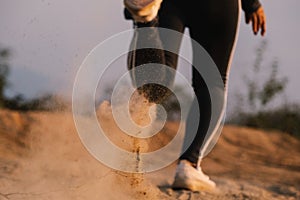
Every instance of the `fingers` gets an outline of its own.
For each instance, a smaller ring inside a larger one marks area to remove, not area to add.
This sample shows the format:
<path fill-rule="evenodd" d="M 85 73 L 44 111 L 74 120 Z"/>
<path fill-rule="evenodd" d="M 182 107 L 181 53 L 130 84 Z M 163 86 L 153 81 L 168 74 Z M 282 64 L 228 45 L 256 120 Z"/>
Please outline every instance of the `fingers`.
<path fill-rule="evenodd" d="M 253 14 L 251 19 L 252 23 L 252 29 L 254 34 L 256 35 L 258 30 L 258 19 L 256 15 L 257 14 Z"/>
<path fill-rule="evenodd" d="M 266 32 L 266 24 L 265 20 L 263 20 L 261 28 L 261 35 L 264 36 Z"/>
<path fill-rule="evenodd" d="M 132 10 L 128 9 L 128 10 L 131 14 L 135 21 L 140 22 L 148 22 L 152 20 L 156 17 L 157 13 L 158 12 L 151 12 L 153 13 L 149 12 L 147 13 L 143 11 L 143 12 L 138 11 L 134 10 Z"/>
<path fill-rule="evenodd" d="M 160 8 L 160 3 L 161 5 L 162 0 L 155 0 L 145 1 L 147 2 L 151 2 L 145 5 L 141 4 L 140 4 L 135 0 L 136 1 L 131 0 L 133 1 L 127 0 L 129 1 L 124 0 L 124 4 L 127 9 L 131 14 L 135 21 L 140 22 L 148 22 L 154 19 L 157 15 Z M 141 2 L 143 2 L 142 0 Z"/>
<path fill-rule="evenodd" d="M 266 32 L 266 18 L 263 12 L 260 14 L 260 21 L 261 21 L 260 25 L 261 31 L 261 35 L 264 36 Z"/>
<path fill-rule="evenodd" d="M 262 7 L 255 12 L 249 15 L 246 15 L 246 21 L 247 25 L 251 20 L 252 24 L 252 29 L 254 34 L 257 35 L 257 34 L 260 30 L 261 35 L 264 36 L 266 32 L 266 18 L 263 10 Z"/>
<path fill-rule="evenodd" d="M 259 20 L 258 28 L 258 32 L 260 28 L 260 32 L 263 37 L 264 36 L 266 31 L 266 21 L 265 16 L 263 12 L 259 12 L 261 13 L 257 13 L 259 14 L 257 15 Z"/>
<path fill-rule="evenodd" d="M 259 15 L 257 15 L 257 19 L 256 30 L 256 35 L 259 31 L 261 26 L 261 19 Z"/>

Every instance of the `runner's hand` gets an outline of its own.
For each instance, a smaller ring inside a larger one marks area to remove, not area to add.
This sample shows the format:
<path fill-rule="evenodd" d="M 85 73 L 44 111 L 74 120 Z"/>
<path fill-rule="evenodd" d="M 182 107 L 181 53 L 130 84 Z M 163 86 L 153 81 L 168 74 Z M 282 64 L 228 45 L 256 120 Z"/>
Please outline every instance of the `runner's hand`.
<path fill-rule="evenodd" d="M 127 9 L 131 14 L 133 18 L 136 22 L 144 22 L 144 23 L 152 21 L 157 15 L 160 8 L 160 7 L 162 0 L 146 0 L 142 1 L 130 0 L 124 0 L 124 4 Z"/>
<path fill-rule="evenodd" d="M 264 36 L 266 32 L 266 17 L 262 6 L 258 8 L 257 11 L 254 12 L 249 14 L 250 13 L 245 13 L 245 19 L 247 24 L 252 23 L 252 28 L 253 32 L 255 35 L 260 31 L 262 36 Z"/>

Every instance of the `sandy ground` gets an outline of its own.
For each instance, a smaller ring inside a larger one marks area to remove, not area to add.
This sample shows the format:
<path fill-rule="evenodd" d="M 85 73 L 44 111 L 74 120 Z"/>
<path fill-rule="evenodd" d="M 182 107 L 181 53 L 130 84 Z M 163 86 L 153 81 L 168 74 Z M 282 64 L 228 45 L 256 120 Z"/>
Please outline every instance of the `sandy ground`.
<path fill-rule="evenodd" d="M 225 199 L 244 200 L 287 200 L 293 200 L 300 199 L 300 141 L 287 135 L 272 131 L 268 132 L 241 127 L 226 125 L 221 136 L 212 152 L 203 161 L 203 170 L 218 184 L 215 192 L 192 192 L 184 190 L 173 191 L 170 186 L 174 177 L 175 163 L 161 170 L 145 174 L 132 174 L 115 171 L 105 166 L 91 156 L 82 144 L 75 129 L 72 113 L 68 112 L 37 112 L 21 113 L 10 111 L 0 110 L 0 200 L 93 200 L 128 199 L 167 200 L 176 199 L 183 200 L 190 199 L 221 200 Z M 110 114 L 106 114 L 100 122 L 115 134 L 120 134 L 114 124 Z M 168 122 L 163 130 L 166 138 L 171 138 L 178 124 L 174 122 Z M 161 136 L 160 140 L 162 145 L 165 140 Z"/>

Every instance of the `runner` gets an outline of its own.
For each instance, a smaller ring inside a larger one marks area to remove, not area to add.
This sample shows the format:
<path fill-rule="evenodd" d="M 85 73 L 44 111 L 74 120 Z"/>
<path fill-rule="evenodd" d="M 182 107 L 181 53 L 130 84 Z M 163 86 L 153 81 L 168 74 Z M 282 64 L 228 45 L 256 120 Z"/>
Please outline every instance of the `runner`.
<path fill-rule="evenodd" d="M 125 7 L 124 12 L 126 19 L 132 19 L 135 27 L 139 28 L 144 27 L 149 27 L 154 28 L 145 35 L 141 35 L 135 34 L 131 46 L 149 42 L 157 44 L 158 49 L 142 49 L 128 53 L 128 68 L 131 69 L 142 64 L 151 63 L 160 63 L 176 69 L 177 65 L 178 55 L 170 52 L 161 50 L 166 45 L 171 45 L 179 51 L 181 38 L 171 36 L 163 39 L 160 38 L 160 34 L 155 27 L 160 27 L 170 29 L 182 33 L 188 28 L 191 38 L 199 43 L 209 54 L 217 66 L 222 78 L 225 87 L 223 111 L 225 109 L 227 94 L 227 85 L 231 62 L 233 55 L 239 26 L 240 0 L 212 0 L 206 1 L 184 0 L 124 0 Z M 193 126 L 195 126 L 190 119 L 193 114 L 193 106 L 199 106 L 201 119 L 199 122 L 196 136 L 189 148 L 183 153 L 178 162 L 173 186 L 174 190 L 178 188 L 196 191 L 214 190 L 216 184 L 206 175 L 202 171 L 200 165 L 202 159 L 205 155 L 209 140 L 205 139 L 208 129 L 211 117 L 211 106 L 210 95 L 206 84 L 201 76 L 193 66 L 192 77 L 192 85 L 198 101 L 198 105 L 193 104 L 188 117 L 186 125 L 186 135 L 189 135 Z M 258 0 L 241 0 L 242 8 L 245 14 L 245 19 L 247 24 L 252 23 L 252 32 L 256 35 L 260 32 L 263 37 L 266 31 L 266 19 L 262 5 Z M 145 96 L 151 101 L 156 102 L 160 102 L 163 96 L 162 92 L 167 93 L 164 87 L 154 88 L 159 86 L 148 84 L 140 89 L 146 92 Z M 137 85 L 144 80 L 139 80 L 138 74 L 131 74 L 133 79 L 133 83 Z M 197 56 L 197 52 L 193 51 L 193 63 Z M 172 79 L 167 82 L 172 84 Z M 163 78 L 163 75 L 157 78 Z"/>

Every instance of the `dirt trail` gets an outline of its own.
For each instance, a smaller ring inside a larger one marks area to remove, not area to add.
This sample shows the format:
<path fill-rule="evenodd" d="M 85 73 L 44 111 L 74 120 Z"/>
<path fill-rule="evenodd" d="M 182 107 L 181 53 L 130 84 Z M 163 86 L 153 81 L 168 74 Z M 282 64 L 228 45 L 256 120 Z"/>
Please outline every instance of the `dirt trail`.
<path fill-rule="evenodd" d="M 266 132 L 243 127 L 225 126 L 222 134 L 215 148 L 203 161 L 203 169 L 217 184 L 218 189 L 212 193 L 199 192 L 194 193 L 183 190 L 175 191 L 170 188 L 174 175 L 175 163 L 161 170 L 145 174 L 131 174 L 115 171 L 105 166 L 91 156 L 84 147 L 79 139 L 73 122 L 72 113 L 68 112 L 39 112 L 19 113 L 0 109 L 0 200 L 75 200 L 125 199 L 168 200 L 178 199 L 183 200 L 188 199 L 223 200 L 272 200 L 300 199 L 300 141 L 294 138 L 275 132 Z M 172 134 L 179 124 L 169 122 L 164 129 L 165 137 L 160 136 L 157 145 L 163 145 L 172 138 Z M 110 134 L 121 135 L 112 120 L 111 115 L 107 114 L 102 121 L 111 130 Z M 150 141 L 145 141 L 137 146 L 142 146 Z M 154 149 L 158 147 L 149 147 Z"/>

